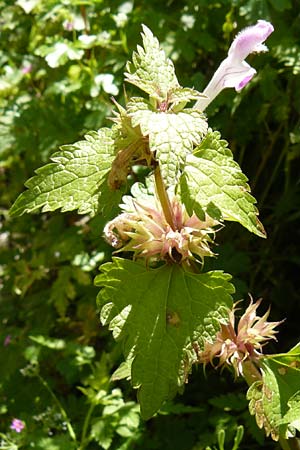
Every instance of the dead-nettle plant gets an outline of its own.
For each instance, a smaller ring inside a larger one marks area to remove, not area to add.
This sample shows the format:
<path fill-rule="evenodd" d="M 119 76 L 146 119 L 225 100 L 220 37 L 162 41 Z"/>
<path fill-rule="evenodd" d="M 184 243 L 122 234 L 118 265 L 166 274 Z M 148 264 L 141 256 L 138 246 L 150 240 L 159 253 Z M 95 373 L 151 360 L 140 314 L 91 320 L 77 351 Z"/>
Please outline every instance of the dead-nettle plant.
<path fill-rule="evenodd" d="M 219 132 L 210 129 L 204 111 L 207 106 L 223 88 L 233 87 L 239 92 L 251 79 L 256 71 L 244 60 L 250 53 L 268 50 L 263 43 L 274 29 L 270 23 L 260 20 L 237 35 L 223 61 L 203 93 L 179 84 L 172 61 L 168 59 L 150 30 L 144 25 L 142 35 L 143 45 L 138 47 L 126 69 L 125 79 L 143 92 L 144 96 L 128 98 L 125 107 L 114 101 L 116 109 L 111 128 L 104 128 L 86 135 L 85 140 L 64 147 L 52 156 L 52 163 L 38 169 L 35 176 L 26 182 L 27 190 L 19 196 L 10 211 L 13 216 L 40 209 L 44 212 L 59 209 L 68 211 L 77 209 L 79 213 L 93 216 L 99 214 L 105 218 L 104 238 L 114 249 L 113 261 L 102 265 L 94 283 L 101 288 L 98 298 L 102 325 L 108 325 L 115 339 L 123 342 L 125 360 L 113 375 L 113 379 L 128 378 L 138 393 L 142 416 L 147 419 L 157 412 L 165 401 L 173 397 L 187 381 L 193 365 L 211 363 L 216 367 L 231 366 L 236 377 L 243 376 L 249 385 L 248 394 L 250 413 L 256 416 L 257 424 L 286 448 L 300 426 L 300 344 L 285 354 L 263 355 L 263 346 L 269 339 L 274 339 L 278 322 L 267 322 L 268 312 L 261 317 L 256 313 L 260 302 L 251 302 L 237 324 L 236 312 L 240 309 L 232 300 L 233 288 L 230 275 L 220 271 L 204 271 L 203 260 L 214 255 L 213 246 L 216 233 L 221 231 L 227 221 L 236 221 L 260 238 L 266 236 L 245 176 Z M 132 183 L 132 174 L 143 167 L 143 183 Z M 120 201 L 121 212 L 114 216 Z M 196 102 L 192 108 L 190 102 Z"/>

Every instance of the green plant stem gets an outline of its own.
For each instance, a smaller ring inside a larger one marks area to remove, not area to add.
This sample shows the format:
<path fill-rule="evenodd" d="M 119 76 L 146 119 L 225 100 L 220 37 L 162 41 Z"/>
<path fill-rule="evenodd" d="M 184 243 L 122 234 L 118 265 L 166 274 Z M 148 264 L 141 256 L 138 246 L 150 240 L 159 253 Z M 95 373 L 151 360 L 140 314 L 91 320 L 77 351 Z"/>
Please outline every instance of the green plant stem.
<path fill-rule="evenodd" d="M 291 448 L 288 443 L 286 439 L 284 439 L 280 438 L 279 441 L 279 443 L 282 449 L 285 450 L 291 450 Z"/>
<path fill-rule="evenodd" d="M 76 443 L 77 443 L 77 439 L 74 430 L 65 410 L 57 397 L 50 387 L 46 380 L 45 380 L 38 374 L 37 373 L 37 377 L 44 388 L 48 391 L 54 402 L 57 406 L 65 422 L 71 439 Z"/>
<path fill-rule="evenodd" d="M 167 192 L 165 186 L 164 182 L 162 178 L 161 173 L 159 166 L 158 165 L 155 169 L 154 173 L 155 179 L 156 189 L 162 208 L 164 215 L 166 220 L 173 230 L 176 230 L 173 211 Z"/>
<path fill-rule="evenodd" d="M 84 421 L 81 438 L 80 446 L 78 450 L 83 450 L 85 447 L 86 437 L 88 429 L 90 422 L 91 417 L 96 405 L 95 404 L 91 404 L 88 410 Z"/>
<path fill-rule="evenodd" d="M 262 376 L 260 372 L 257 367 L 256 367 L 252 361 L 248 360 L 243 363 L 243 374 L 244 378 L 248 385 L 249 386 L 250 386 L 256 381 L 258 381 L 262 379 Z"/>
<path fill-rule="evenodd" d="M 285 439 L 281 438 L 279 439 L 279 443 L 282 449 L 285 450 L 300 450 L 300 441 L 298 438 L 294 437 L 294 438 Z"/>

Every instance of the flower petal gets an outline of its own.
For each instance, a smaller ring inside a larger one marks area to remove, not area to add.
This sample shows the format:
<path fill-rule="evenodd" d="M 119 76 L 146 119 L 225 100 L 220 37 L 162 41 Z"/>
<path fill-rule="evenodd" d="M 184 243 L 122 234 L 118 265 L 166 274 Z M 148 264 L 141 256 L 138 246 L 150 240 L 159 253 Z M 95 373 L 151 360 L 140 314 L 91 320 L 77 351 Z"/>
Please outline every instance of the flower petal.
<path fill-rule="evenodd" d="M 244 61 L 235 65 L 229 65 L 227 70 L 224 75 L 223 80 L 223 88 L 233 87 L 238 92 L 251 80 L 257 71 Z"/>
<path fill-rule="evenodd" d="M 235 61 L 243 61 L 249 54 L 253 52 L 257 52 L 266 51 L 267 47 L 262 44 L 274 30 L 273 24 L 263 20 L 258 20 L 257 24 L 253 26 L 248 27 L 243 30 L 237 35 L 228 51 L 228 55 L 232 57 Z"/>
<path fill-rule="evenodd" d="M 256 73 L 255 69 L 243 60 L 252 52 L 258 52 L 267 51 L 267 47 L 263 43 L 274 29 L 272 24 L 263 20 L 259 20 L 256 25 L 247 28 L 243 30 L 237 35 L 229 49 L 227 58 L 223 60 L 218 69 L 217 69 L 208 85 L 203 92 L 207 97 L 201 98 L 196 102 L 194 107 L 203 111 L 211 102 L 224 88 L 233 87 L 238 92 L 251 80 Z"/>

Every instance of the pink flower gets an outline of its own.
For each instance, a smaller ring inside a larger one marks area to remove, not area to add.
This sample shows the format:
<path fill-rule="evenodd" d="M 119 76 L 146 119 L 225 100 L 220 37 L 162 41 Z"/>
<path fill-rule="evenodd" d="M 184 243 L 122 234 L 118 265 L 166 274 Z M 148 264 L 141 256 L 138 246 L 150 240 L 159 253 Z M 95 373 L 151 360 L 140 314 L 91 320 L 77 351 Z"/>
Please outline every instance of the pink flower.
<path fill-rule="evenodd" d="M 23 66 L 21 70 L 24 75 L 28 74 L 28 73 L 32 72 L 33 67 L 31 66 L 33 65 L 29 64 L 25 66 Z"/>
<path fill-rule="evenodd" d="M 263 43 L 274 30 L 273 25 L 265 20 L 258 20 L 257 24 L 246 28 L 239 33 L 234 40 L 229 49 L 227 58 L 222 62 L 208 85 L 203 92 L 207 97 L 198 100 L 194 107 L 198 109 L 204 110 L 211 102 L 224 88 L 233 87 L 238 92 L 249 82 L 256 73 L 256 70 L 249 65 L 245 60 L 250 53 L 254 53 L 264 52 L 268 50 Z"/>
<path fill-rule="evenodd" d="M 70 21 L 66 20 L 65 22 L 64 20 L 63 27 L 66 31 L 72 31 L 74 28 L 74 23 Z"/>
<path fill-rule="evenodd" d="M 11 423 L 10 428 L 18 433 L 19 433 L 24 429 L 25 425 L 25 424 L 22 420 L 15 418 L 14 418 Z"/>
<path fill-rule="evenodd" d="M 11 335 L 7 335 L 4 340 L 3 346 L 4 345 L 5 346 L 8 346 L 10 344 L 11 340 Z"/>
<path fill-rule="evenodd" d="M 202 263 L 205 256 L 214 256 L 209 244 L 213 242 L 213 237 L 217 227 L 220 228 L 220 223 L 206 215 L 202 222 L 195 214 L 189 216 L 185 208 L 176 196 L 172 195 L 170 199 L 172 209 L 174 213 L 174 220 L 175 226 L 173 230 L 164 216 L 161 205 L 155 195 L 144 195 L 142 199 L 137 199 L 130 197 L 124 197 L 125 204 L 121 205 L 124 212 L 111 221 L 105 226 L 104 233 L 106 240 L 119 251 L 127 251 L 134 252 L 135 258 L 142 258 L 148 261 L 153 262 L 162 260 L 188 264 L 190 260 L 197 260 Z"/>
<path fill-rule="evenodd" d="M 267 318 L 269 314 L 269 310 L 261 317 L 256 315 L 256 311 L 261 302 L 261 299 L 255 303 L 251 300 L 249 306 L 241 317 L 236 327 L 235 320 L 236 304 L 229 313 L 229 322 L 225 325 L 221 324 L 221 329 L 218 333 L 213 343 L 206 342 L 203 351 L 198 353 L 198 361 L 205 364 L 209 363 L 213 364 L 214 358 L 219 359 L 217 367 L 224 365 L 230 365 L 234 368 L 236 375 L 243 375 L 243 363 L 248 360 L 257 360 L 262 354 L 262 347 L 270 339 L 276 339 L 275 334 L 278 332 L 274 329 L 282 322 L 267 322 Z"/>

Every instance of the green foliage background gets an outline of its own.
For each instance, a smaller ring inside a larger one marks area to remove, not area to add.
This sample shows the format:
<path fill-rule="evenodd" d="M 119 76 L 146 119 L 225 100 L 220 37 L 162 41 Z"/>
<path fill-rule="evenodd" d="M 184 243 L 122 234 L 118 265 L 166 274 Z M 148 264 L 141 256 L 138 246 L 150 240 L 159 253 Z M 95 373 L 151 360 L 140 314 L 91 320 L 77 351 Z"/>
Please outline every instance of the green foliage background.
<path fill-rule="evenodd" d="M 226 89 L 207 109 L 210 126 L 220 131 L 247 175 L 268 235 L 267 241 L 259 238 L 235 224 L 228 224 L 218 237 L 218 258 L 206 265 L 206 269 L 222 269 L 234 275 L 237 299 L 246 298 L 248 292 L 272 306 L 271 321 L 286 318 L 272 351 L 286 351 L 299 340 L 299 280 L 300 132 L 300 6 L 297 0 L 142 1 L 76 0 L 5 0 L 0 2 L 0 137 L 1 228 L 0 245 L 0 431 L 6 435 L 0 448 L 30 448 L 55 450 L 76 448 L 70 430 L 70 424 L 83 448 L 200 450 L 216 444 L 218 431 L 225 429 L 228 449 L 232 443 L 238 425 L 245 425 L 245 436 L 240 448 L 276 448 L 276 443 L 265 439 L 248 415 L 243 383 L 232 383 L 230 374 L 207 369 L 206 379 L 201 369 L 193 373 L 184 393 L 146 424 L 140 422 L 134 395 L 128 383 L 108 380 L 121 359 L 121 349 L 115 344 L 106 328 L 100 326 L 95 301 L 98 289 L 92 285 L 99 264 L 110 259 L 111 249 L 103 242 L 101 218 L 92 219 L 72 213 L 48 213 L 10 218 L 7 211 L 22 189 L 24 182 L 62 145 L 81 139 L 86 132 L 110 125 L 108 117 L 112 115 L 111 94 L 121 103 L 124 96 L 123 74 L 126 62 L 140 42 L 141 23 L 145 23 L 159 39 L 168 55 L 174 61 L 178 78 L 182 85 L 202 90 L 225 55 L 232 39 L 238 30 L 261 19 L 272 21 L 275 31 L 268 40 L 269 53 L 248 58 L 259 73 L 240 94 Z M 26 422 L 25 432 L 18 434 L 8 429 L 14 416 Z M 127 93 L 134 92 L 134 88 L 126 84 Z"/>

